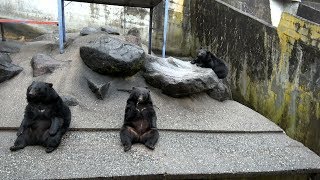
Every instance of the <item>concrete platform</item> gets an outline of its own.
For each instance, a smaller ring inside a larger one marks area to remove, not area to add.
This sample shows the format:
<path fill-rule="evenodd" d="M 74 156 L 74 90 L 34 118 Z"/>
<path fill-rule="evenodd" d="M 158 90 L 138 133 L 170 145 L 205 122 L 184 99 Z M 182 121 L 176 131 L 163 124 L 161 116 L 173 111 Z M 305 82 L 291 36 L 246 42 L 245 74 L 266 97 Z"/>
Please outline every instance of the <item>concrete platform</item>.
<path fill-rule="evenodd" d="M 15 132 L 3 131 L 0 134 L 0 159 L 2 163 L 0 165 L 0 176 L 4 179 L 31 179 L 83 178 L 104 177 L 137 176 L 142 176 L 186 178 L 197 177 L 209 178 L 218 177 L 222 175 L 230 177 L 237 176 L 243 177 L 253 175 L 284 174 L 304 174 L 320 172 L 320 158 L 316 154 L 309 150 L 300 143 L 289 138 L 284 133 L 260 133 L 256 134 L 218 133 L 184 133 L 165 131 L 160 131 L 160 139 L 154 151 L 148 149 L 141 145 L 133 145 L 132 149 L 125 154 L 120 143 L 118 132 L 111 131 L 107 132 L 71 132 L 66 135 L 60 147 L 51 154 L 46 154 L 43 147 L 28 147 L 20 151 L 14 152 L 9 152 L 9 147 L 13 144 L 15 137 Z"/>
<path fill-rule="evenodd" d="M 123 122 L 125 106 L 129 94 L 125 92 L 118 92 L 117 88 L 131 89 L 132 86 L 148 86 L 140 74 L 126 78 L 117 78 L 100 75 L 90 70 L 82 61 L 79 54 L 79 47 L 83 44 L 101 36 L 103 36 L 98 34 L 81 37 L 72 37 L 76 39 L 68 46 L 67 51 L 63 54 L 58 54 L 57 45 L 50 41 L 46 41 L 30 42 L 21 48 L 20 53 L 12 55 L 13 62 L 24 68 L 24 71 L 14 78 L 9 81 L 0 84 L 0 98 L 3 105 L 0 109 L 0 129 L 13 129 L 18 127 L 22 121 L 25 105 L 26 107 L 26 90 L 33 80 L 39 80 L 54 83 L 53 87 L 62 95 L 72 95 L 80 102 L 79 106 L 71 107 L 72 115 L 71 127 L 75 129 L 116 129 L 120 128 Z M 161 129 L 182 130 L 221 132 L 252 132 L 281 131 L 283 130 L 266 118 L 252 110 L 234 101 L 219 102 L 211 98 L 206 94 L 202 94 L 187 98 L 174 98 L 164 95 L 158 89 L 150 87 L 151 91 L 151 95 L 155 105 L 158 118 L 158 127 Z M 33 78 L 30 63 L 32 56 L 39 52 L 49 54 L 56 59 L 63 61 L 70 61 L 70 63 L 62 68 L 58 69 L 54 73 Z M 98 100 L 88 87 L 84 77 L 88 77 L 99 82 L 111 82 L 110 88 L 105 100 Z"/>
<path fill-rule="evenodd" d="M 191 179 L 200 178 L 264 176 L 269 175 L 290 175 L 294 177 L 301 175 L 305 178 L 311 174 L 320 173 L 320 157 L 298 142 L 291 139 L 283 133 L 282 129 L 258 113 L 234 101 L 217 102 L 205 94 L 200 94 L 187 98 L 172 98 L 163 94 L 157 89 L 150 87 L 158 119 L 158 126 L 160 130 L 160 138 L 155 150 L 151 151 L 141 145 L 134 145 L 130 152 L 124 153 L 120 141 L 118 129 L 122 126 L 125 106 L 129 94 L 125 92 L 118 92 L 117 88 L 129 89 L 133 86 L 148 86 L 140 74 L 127 78 L 114 78 L 96 74 L 84 65 L 79 55 L 79 46 L 101 36 L 101 34 L 80 37 L 74 36 L 75 40 L 67 48 L 65 54 L 58 54 L 57 43 L 50 41 L 43 41 L 30 42 L 23 46 L 19 53 L 11 54 L 14 63 L 24 68 L 24 71 L 12 79 L 0 84 L 0 163 L 0 179 L 54 179 L 111 177 L 109 178 L 147 178 L 169 179 L 186 178 Z M 71 129 L 78 131 L 68 132 L 59 148 L 51 154 L 45 153 L 44 148 L 39 146 L 29 147 L 17 152 L 10 152 L 9 147 L 13 145 L 16 131 L 8 131 L 8 129 L 17 129 L 21 122 L 26 104 L 26 89 L 34 79 L 53 83 L 56 90 L 62 95 L 71 95 L 79 101 L 79 106 L 71 107 L 72 115 Z M 51 74 L 33 78 L 30 63 L 32 56 L 39 52 L 49 54 L 58 60 L 70 62 L 66 65 Z M 88 77 L 100 82 L 112 82 L 105 100 L 98 100 L 88 87 L 84 77 Z"/>

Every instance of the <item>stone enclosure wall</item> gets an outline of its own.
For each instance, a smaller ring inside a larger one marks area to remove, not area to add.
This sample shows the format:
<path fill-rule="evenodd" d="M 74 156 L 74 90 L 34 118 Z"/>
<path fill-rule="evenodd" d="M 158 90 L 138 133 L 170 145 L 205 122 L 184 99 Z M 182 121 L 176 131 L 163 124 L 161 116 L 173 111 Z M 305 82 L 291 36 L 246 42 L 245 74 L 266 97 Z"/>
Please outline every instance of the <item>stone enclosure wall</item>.
<path fill-rule="evenodd" d="M 278 29 L 247 14 L 239 11 L 222 2 L 218 1 L 192 1 L 190 9 L 193 9 L 190 20 L 191 24 L 191 31 L 193 43 L 192 54 L 194 54 L 196 49 L 202 46 L 206 47 L 223 59 L 229 64 L 230 72 L 228 79 L 231 84 L 234 99 L 251 107 L 281 126 L 286 132 L 290 136 L 302 142 L 318 154 L 320 154 L 320 135 L 319 131 L 320 123 L 320 27 L 319 25 L 289 14 L 283 13 Z"/>
<path fill-rule="evenodd" d="M 197 48 L 206 47 L 228 63 L 230 70 L 228 81 L 230 82 L 234 99 L 256 110 L 282 127 L 289 136 L 303 143 L 320 155 L 320 135 L 319 131 L 320 121 L 320 26 L 302 18 L 283 12 L 278 28 L 248 13 L 240 11 L 223 1 L 186 0 L 179 3 L 179 12 L 172 8 L 170 12 L 170 16 L 167 53 L 176 55 L 195 56 Z M 160 50 L 163 44 L 158 44 L 162 39 L 161 26 L 156 26 L 154 48 Z"/>

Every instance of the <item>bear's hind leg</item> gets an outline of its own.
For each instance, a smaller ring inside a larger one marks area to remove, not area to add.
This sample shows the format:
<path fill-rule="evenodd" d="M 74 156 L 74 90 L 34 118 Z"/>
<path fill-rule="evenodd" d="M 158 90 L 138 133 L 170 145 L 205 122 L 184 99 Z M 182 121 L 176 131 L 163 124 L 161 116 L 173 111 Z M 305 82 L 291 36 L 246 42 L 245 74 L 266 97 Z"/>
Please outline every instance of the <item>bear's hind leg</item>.
<path fill-rule="evenodd" d="M 124 147 L 124 151 L 126 152 L 126 151 L 130 150 L 133 142 L 138 141 L 139 137 L 139 136 L 136 131 L 131 127 L 125 126 L 121 128 L 120 135 L 121 142 Z"/>
<path fill-rule="evenodd" d="M 159 137 L 159 133 L 157 129 L 151 129 L 151 130 L 147 132 L 142 135 L 140 141 L 141 139 L 141 143 L 146 144 L 144 145 L 150 149 L 154 150 L 155 149 L 155 145 L 157 142 Z"/>
<path fill-rule="evenodd" d="M 16 140 L 13 146 L 10 147 L 11 152 L 12 151 L 16 151 L 24 148 L 28 145 L 28 139 L 30 139 L 30 132 L 31 131 L 28 130 L 24 131 L 24 133 L 19 135 Z"/>
<path fill-rule="evenodd" d="M 44 145 L 46 146 L 46 150 L 44 150 L 48 153 L 50 153 L 56 149 L 59 145 L 61 141 L 62 137 L 62 135 L 63 135 L 61 131 L 58 131 L 54 136 L 50 136 L 49 132 L 47 131 L 46 131 L 43 136 L 45 140 L 44 141 Z"/>

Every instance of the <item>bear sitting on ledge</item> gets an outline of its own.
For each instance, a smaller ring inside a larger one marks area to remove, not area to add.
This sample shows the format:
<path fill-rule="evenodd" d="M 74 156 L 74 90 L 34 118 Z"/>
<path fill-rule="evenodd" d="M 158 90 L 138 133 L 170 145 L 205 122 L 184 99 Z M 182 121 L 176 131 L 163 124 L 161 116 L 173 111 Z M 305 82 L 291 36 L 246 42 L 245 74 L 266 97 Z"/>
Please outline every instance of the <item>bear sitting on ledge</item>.
<path fill-rule="evenodd" d="M 228 68 L 223 60 L 222 60 L 218 58 L 213 54 L 209 51 L 204 49 L 200 49 L 197 56 L 197 59 L 191 61 L 191 64 L 195 64 L 198 66 L 205 68 L 210 68 L 215 72 L 219 79 L 225 79 L 228 73 Z"/>
<path fill-rule="evenodd" d="M 120 134 L 121 142 L 124 147 L 124 151 L 130 150 L 133 143 L 141 143 L 150 149 L 154 149 L 159 137 L 158 128 L 157 130 L 156 123 L 157 118 L 153 107 L 153 103 L 150 96 L 150 92 L 148 89 L 140 87 L 133 87 L 130 95 L 127 101 L 127 104 L 125 110 L 125 114 L 124 123 L 121 129 Z"/>
<path fill-rule="evenodd" d="M 60 97 L 57 93 L 52 87 L 53 86 L 51 83 L 39 82 L 34 82 L 27 88 L 27 98 L 28 104 L 25 109 L 24 118 L 19 129 L 17 133 L 17 138 L 14 144 L 14 146 L 10 147 L 10 151 L 16 151 L 25 147 L 29 145 L 41 145 L 46 147 L 46 152 L 49 153 L 55 150 L 59 145 L 61 141 L 63 135 L 65 134 L 69 127 L 71 119 L 71 114 L 70 110 L 64 103 Z"/>

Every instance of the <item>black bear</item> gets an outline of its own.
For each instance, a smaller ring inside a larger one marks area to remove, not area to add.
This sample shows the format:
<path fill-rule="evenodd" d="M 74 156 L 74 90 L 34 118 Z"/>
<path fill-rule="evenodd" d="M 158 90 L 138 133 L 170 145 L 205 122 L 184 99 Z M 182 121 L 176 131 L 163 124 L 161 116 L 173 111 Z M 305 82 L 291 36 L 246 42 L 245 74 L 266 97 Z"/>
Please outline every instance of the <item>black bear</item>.
<path fill-rule="evenodd" d="M 34 81 L 27 89 L 27 100 L 28 104 L 25 109 L 24 119 L 22 121 L 17 133 L 17 138 L 13 146 L 9 148 L 12 152 L 23 148 L 29 145 L 41 145 L 46 147 L 46 152 L 49 153 L 53 151 L 57 148 L 61 141 L 63 135 L 65 134 L 69 127 L 71 119 L 71 113 L 69 107 L 65 105 L 60 97 L 57 93 L 52 87 L 53 86 L 51 83 L 39 82 Z"/>
<path fill-rule="evenodd" d="M 125 152 L 131 149 L 132 143 L 141 143 L 150 149 L 154 149 L 159 137 L 159 134 L 156 126 L 156 122 L 157 118 L 150 95 L 150 91 L 146 88 L 138 87 L 133 87 L 129 97 L 127 101 L 125 112 L 124 123 L 121 129 L 120 134 L 121 142 L 124 147 Z"/>
<path fill-rule="evenodd" d="M 204 49 L 200 49 L 197 56 L 197 59 L 191 61 L 191 64 L 195 64 L 198 66 L 206 68 L 210 68 L 215 72 L 219 79 L 223 79 L 227 76 L 228 72 L 228 68 L 223 60 L 222 60 L 218 58 L 213 54 L 211 52 Z"/>

